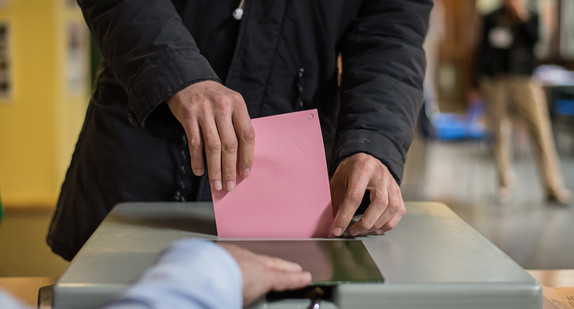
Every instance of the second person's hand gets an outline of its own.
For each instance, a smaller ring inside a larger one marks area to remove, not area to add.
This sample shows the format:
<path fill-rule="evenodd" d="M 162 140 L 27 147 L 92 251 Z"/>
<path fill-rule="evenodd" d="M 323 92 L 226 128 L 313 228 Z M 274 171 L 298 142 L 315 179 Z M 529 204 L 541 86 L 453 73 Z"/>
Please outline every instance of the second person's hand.
<path fill-rule="evenodd" d="M 243 284 L 243 292 L 244 304 L 248 305 L 269 291 L 275 291 L 277 292 L 306 287 L 311 281 L 311 274 L 307 271 L 303 270 L 300 265 L 280 258 L 257 254 L 232 244 L 227 244 L 220 242 L 219 244 L 232 255 L 237 262 L 242 272 Z"/>
<path fill-rule="evenodd" d="M 240 94 L 214 81 L 202 81 L 191 85 L 180 91 L 168 99 L 167 103 L 171 111 L 184 128 L 188 141 L 190 153 L 192 171 L 197 177 L 204 174 L 204 151 L 207 164 L 208 174 L 211 188 L 217 191 L 223 190 L 232 191 L 236 184 L 237 168 L 241 177 L 246 178 L 250 173 L 253 164 L 255 135 L 245 102 Z"/>

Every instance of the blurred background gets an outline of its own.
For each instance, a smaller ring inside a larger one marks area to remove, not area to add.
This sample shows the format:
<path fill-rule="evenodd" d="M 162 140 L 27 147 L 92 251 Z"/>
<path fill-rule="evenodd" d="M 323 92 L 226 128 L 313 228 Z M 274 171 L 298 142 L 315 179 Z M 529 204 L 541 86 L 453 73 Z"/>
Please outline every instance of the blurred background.
<path fill-rule="evenodd" d="M 485 99 L 477 88 L 475 76 L 482 16 L 499 8 L 503 0 L 436 0 L 425 48 L 427 52 L 428 66 L 424 107 L 408 157 L 402 189 L 405 201 L 437 201 L 445 203 L 473 227 L 526 269 L 574 269 L 574 206 L 572 202 L 560 203 L 547 199 L 536 161 L 536 154 L 525 123 L 511 111 L 512 125 L 510 144 L 515 183 L 511 193 L 501 199 L 485 106 Z M 58 277 L 69 264 L 51 252 L 45 242 L 49 222 L 83 119 L 91 91 L 91 84 L 100 56 L 93 44 L 79 9 L 73 0 L 0 0 L 0 277 Z M 574 0 L 531 0 L 524 3 L 540 17 L 539 29 L 540 38 L 534 48 L 538 61 L 534 75 L 544 92 L 564 189 L 574 191 Z"/>

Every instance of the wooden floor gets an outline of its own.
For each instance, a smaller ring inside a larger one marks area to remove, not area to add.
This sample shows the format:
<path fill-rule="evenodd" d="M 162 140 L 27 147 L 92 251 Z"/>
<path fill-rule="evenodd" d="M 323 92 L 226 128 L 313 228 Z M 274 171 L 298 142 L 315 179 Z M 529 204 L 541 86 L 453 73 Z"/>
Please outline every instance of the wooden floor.
<path fill-rule="evenodd" d="M 564 207 L 546 204 L 533 157 L 527 143 L 519 142 L 515 164 L 517 179 L 517 189 L 513 197 L 508 203 L 502 204 L 495 199 L 495 170 L 488 142 L 478 141 L 447 142 L 417 138 L 410 149 L 402 187 L 405 200 L 414 201 L 439 201 L 446 204 L 478 231 L 526 269 L 574 269 L 574 206 Z M 51 211 L 8 211 L 0 227 L 0 277 L 58 277 L 69 264 L 52 253 L 44 241 L 51 215 Z M 574 151 L 561 152 L 561 165 L 567 187 L 574 192 Z"/>

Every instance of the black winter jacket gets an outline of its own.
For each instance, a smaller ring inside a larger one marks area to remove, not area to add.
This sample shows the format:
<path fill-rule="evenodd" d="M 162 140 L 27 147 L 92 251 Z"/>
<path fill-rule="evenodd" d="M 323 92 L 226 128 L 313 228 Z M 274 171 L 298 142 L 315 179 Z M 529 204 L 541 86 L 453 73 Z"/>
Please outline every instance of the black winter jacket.
<path fill-rule="evenodd" d="M 215 80 L 242 94 L 252 118 L 314 108 L 318 109 L 331 173 L 341 160 L 355 153 L 364 152 L 375 156 L 385 164 L 399 183 L 421 102 L 425 63 L 423 46 L 432 0 L 247 0 L 242 21 L 236 21 L 230 16 L 240 0 L 219 0 L 78 0 L 87 23 L 103 55 L 104 59 L 73 158 L 64 183 L 48 239 L 54 251 L 70 260 L 114 205 L 126 201 L 181 200 L 201 200 L 210 198 L 207 180 L 197 180 L 189 171 L 183 129 L 167 108 L 166 99 L 192 83 L 205 80 Z M 338 87 L 337 54 L 342 56 L 341 83 Z"/>

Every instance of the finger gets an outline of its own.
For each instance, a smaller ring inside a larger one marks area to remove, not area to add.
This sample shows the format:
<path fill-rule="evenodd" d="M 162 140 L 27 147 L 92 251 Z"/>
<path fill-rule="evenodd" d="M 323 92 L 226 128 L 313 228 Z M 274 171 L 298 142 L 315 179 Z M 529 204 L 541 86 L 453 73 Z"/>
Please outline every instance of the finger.
<path fill-rule="evenodd" d="M 398 224 L 398 223 L 404 215 L 406 211 L 403 200 L 402 195 L 398 189 L 398 195 L 396 195 L 396 200 L 392 202 L 392 207 L 390 208 L 394 209 L 391 217 L 387 222 L 383 224 L 379 230 L 381 234 L 382 233 L 394 229 Z"/>
<path fill-rule="evenodd" d="M 404 208 L 404 205 L 402 201 L 402 197 L 400 192 L 400 188 L 396 186 L 389 188 L 388 199 L 388 206 L 372 228 L 371 228 L 370 232 L 380 233 L 384 232 L 381 228 L 396 215 L 400 214 L 401 208 Z"/>
<path fill-rule="evenodd" d="M 397 213 L 384 224 L 380 229 L 376 231 L 377 234 L 381 234 L 385 232 L 389 231 L 393 229 L 397 226 L 403 215 L 398 213 Z"/>
<path fill-rule="evenodd" d="M 346 190 L 346 186 L 344 181 L 341 181 L 339 177 L 333 177 L 330 182 L 330 188 L 332 204 L 333 216 L 336 216 L 341 208 L 345 197 Z"/>
<path fill-rule="evenodd" d="M 253 127 L 242 97 L 239 96 L 241 107 L 233 112 L 233 123 L 237 134 L 238 144 L 238 166 L 241 177 L 246 178 L 249 176 L 253 165 L 255 144 L 255 132 Z"/>
<path fill-rule="evenodd" d="M 312 277 L 310 272 L 305 271 L 295 272 L 291 272 L 278 270 L 272 270 L 271 286 L 271 290 L 278 292 L 288 290 L 300 288 L 307 286 L 311 281 Z"/>
<path fill-rule="evenodd" d="M 201 130 L 203 135 L 203 139 L 206 157 L 208 172 L 211 188 L 216 191 L 220 191 L 222 189 L 221 174 L 221 143 L 215 120 L 210 112 L 206 112 L 200 122 Z"/>
<path fill-rule="evenodd" d="M 375 224 L 369 231 L 370 232 L 374 232 L 375 234 L 379 234 L 379 235 L 385 232 L 385 230 L 383 230 L 383 226 L 387 223 L 394 217 L 395 213 L 394 213 L 389 209 L 392 207 L 388 207 L 386 211 L 381 215 Z"/>
<path fill-rule="evenodd" d="M 196 121 L 191 121 L 188 125 L 186 132 L 190 154 L 190 162 L 194 175 L 199 176 L 203 175 L 204 171 L 203 148 L 203 143 L 201 135 L 201 131 L 199 125 Z"/>
<path fill-rule="evenodd" d="M 342 205 L 337 214 L 333 230 L 333 234 L 336 236 L 340 236 L 348 226 L 352 219 L 363 198 L 368 182 L 368 178 L 359 176 L 360 173 L 355 172 L 350 176 L 344 199 Z"/>
<path fill-rule="evenodd" d="M 216 122 L 221 142 L 221 160 L 222 174 L 224 189 L 229 192 L 233 191 L 236 181 L 237 152 L 238 148 L 238 144 L 236 134 L 233 125 L 230 112 L 221 111 L 223 112 L 216 114 Z"/>
<path fill-rule="evenodd" d="M 389 204 L 389 200 L 387 192 L 385 186 L 381 189 L 370 189 L 370 203 L 367 209 L 359 221 L 352 225 L 349 230 L 350 234 L 354 236 L 361 235 L 369 233 L 376 224 L 381 217 L 386 217 L 387 221 L 391 215 L 386 212 Z M 378 188 L 377 184 L 374 186 Z"/>
<path fill-rule="evenodd" d="M 279 258 L 262 255 L 260 255 L 266 265 L 271 268 L 279 270 L 288 271 L 302 271 L 302 267 L 299 264 Z"/>

